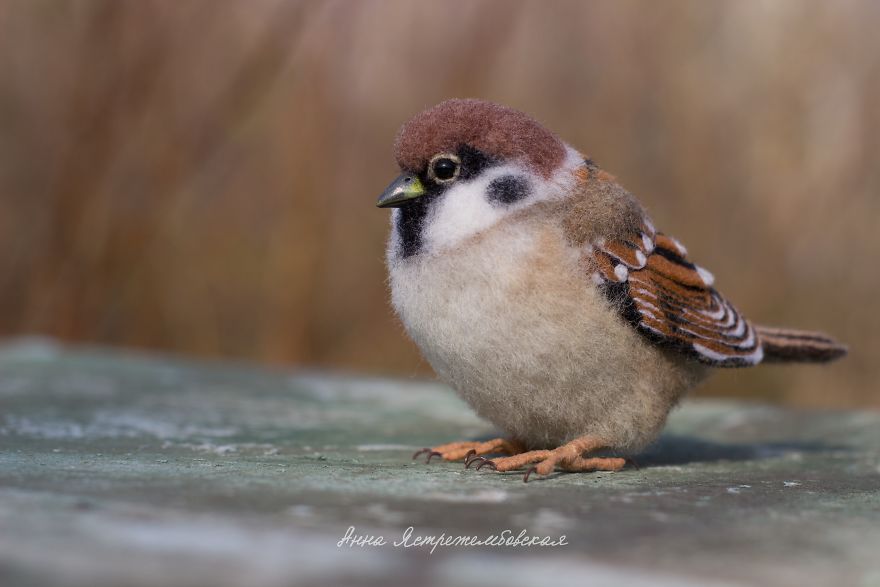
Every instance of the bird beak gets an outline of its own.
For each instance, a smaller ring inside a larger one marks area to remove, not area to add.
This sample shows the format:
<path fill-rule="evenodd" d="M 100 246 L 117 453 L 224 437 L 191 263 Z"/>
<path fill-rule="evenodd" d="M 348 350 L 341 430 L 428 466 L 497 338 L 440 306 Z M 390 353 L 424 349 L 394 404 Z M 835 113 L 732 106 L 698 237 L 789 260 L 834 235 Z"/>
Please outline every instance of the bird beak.
<path fill-rule="evenodd" d="M 410 173 L 404 173 L 392 182 L 379 198 L 376 205 L 380 208 L 400 207 L 415 199 L 419 198 L 425 194 L 425 188 L 417 177 Z"/>

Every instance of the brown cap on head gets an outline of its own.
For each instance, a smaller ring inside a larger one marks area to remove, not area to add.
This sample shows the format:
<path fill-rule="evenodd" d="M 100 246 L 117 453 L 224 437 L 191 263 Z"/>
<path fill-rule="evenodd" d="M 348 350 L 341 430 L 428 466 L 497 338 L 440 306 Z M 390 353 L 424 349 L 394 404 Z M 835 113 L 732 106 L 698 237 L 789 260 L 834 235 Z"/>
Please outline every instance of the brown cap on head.
<path fill-rule="evenodd" d="M 453 152 L 463 143 L 478 149 L 491 156 L 506 160 L 520 160 L 546 177 L 558 167 L 565 157 L 565 147 L 560 139 L 526 114 L 497 104 L 476 99 L 450 99 L 418 114 L 402 126 L 395 141 L 395 158 L 402 169 L 416 172 L 421 171 L 432 156 L 442 152 Z"/>

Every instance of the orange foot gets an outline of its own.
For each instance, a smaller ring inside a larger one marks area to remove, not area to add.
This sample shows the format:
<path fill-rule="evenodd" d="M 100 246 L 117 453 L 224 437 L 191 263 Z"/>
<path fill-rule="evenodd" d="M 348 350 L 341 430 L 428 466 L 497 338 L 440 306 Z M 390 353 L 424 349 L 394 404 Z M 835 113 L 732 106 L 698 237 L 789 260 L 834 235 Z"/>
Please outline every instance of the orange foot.
<path fill-rule="evenodd" d="M 414 453 L 413 460 L 422 454 L 428 453 L 425 463 L 429 463 L 432 457 L 438 456 L 447 461 L 454 461 L 465 459 L 466 467 L 474 460 L 482 455 L 500 453 L 511 455 L 516 455 L 523 452 L 524 448 L 514 441 L 507 440 L 502 438 L 497 438 L 485 442 L 473 441 L 455 442 L 441 445 L 431 448 L 424 448 Z"/>
<path fill-rule="evenodd" d="M 558 467 L 562 470 L 571 472 L 586 471 L 618 471 L 625 466 L 626 460 L 622 458 L 600 457 L 586 458 L 583 454 L 603 448 L 605 444 L 593 437 L 581 437 L 552 450 L 536 450 L 490 460 L 483 457 L 474 457 L 470 462 L 481 461 L 475 468 L 479 469 L 486 466 L 500 472 L 510 471 L 522 468 L 526 465 L 532 465 L 525 474 L 523 479 L 526 483 L 533 472 L 542 476 L 548 475 Z"/>

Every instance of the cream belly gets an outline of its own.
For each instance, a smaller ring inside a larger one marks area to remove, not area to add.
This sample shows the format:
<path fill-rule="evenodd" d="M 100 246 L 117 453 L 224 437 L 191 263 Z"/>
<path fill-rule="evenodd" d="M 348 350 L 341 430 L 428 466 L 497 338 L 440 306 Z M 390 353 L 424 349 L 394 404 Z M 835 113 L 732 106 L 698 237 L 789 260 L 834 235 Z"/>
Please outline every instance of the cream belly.
<path fill-rule="evenodd" d="M 703 366 L 650 344 L 619 316 L 579 265 L 579 252 L 566 244 L 560 225 L 541 213 L 507 219 L 457 248 L 435 256 L 418 255 L 404 260 L 389 260 L 393 304 L 410 335 L 441 379 L 453 387 L 478 413 L 529 448 L 552 447 L 586 434 L 598 436 L 611 448 L 624 453 L 638 451 L 657 437 L 673 404 L 707 371 Z"/>

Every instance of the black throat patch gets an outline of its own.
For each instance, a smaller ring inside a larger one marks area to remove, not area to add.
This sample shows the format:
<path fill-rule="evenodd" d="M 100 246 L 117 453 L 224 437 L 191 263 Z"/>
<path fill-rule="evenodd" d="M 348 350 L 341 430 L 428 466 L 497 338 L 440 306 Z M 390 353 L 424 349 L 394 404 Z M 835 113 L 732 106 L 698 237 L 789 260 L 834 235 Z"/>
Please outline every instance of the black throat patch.
<path fill-rule="evenodd" d="M 410 257 L 418 253 L 422 245 L 422 232 L 425 219 L 436 196 L 426 194 L 409 204 L 400 208 L 398 216 L 396 229 L 399 236 L 401 249 L 400 253 L 402 258 Z"/>

